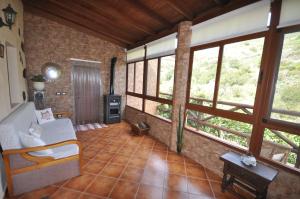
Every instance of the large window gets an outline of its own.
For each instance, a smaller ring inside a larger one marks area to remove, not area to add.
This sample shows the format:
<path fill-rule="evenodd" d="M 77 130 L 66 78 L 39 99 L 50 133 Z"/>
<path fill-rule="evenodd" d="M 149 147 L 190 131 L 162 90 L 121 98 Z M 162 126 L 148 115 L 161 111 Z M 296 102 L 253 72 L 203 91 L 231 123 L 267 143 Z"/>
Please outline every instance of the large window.
<path fill-rule="evenodd" d="M 145 66 L 144 61 L 140 61 L 132 63 L 127 64 L 127 105 L 140 110 L 144 111 L 149 114 L 165 119 L 170 120 L 172 115 L 172 102 L 174 79 L 175 59 L 175 55 L 161 56 L 163 57 L 151 58 L 147 60 Z M 144 81 L 144 71 L 146 71 L 146 78 Z M 142 91 L 145 86 L 145 93 Z"/>
<path fill-rule="evenodd" d="M 276 78 L 276 83 L 274 87 L 274 97 L 272 105 L 271 118 L 274 119 L 291 122 L 299 124 L 300 122 L 300 32 L 295 32 L 284 34 L 282 47 L 281 58 L 278 65 L 278 72 Z"/>

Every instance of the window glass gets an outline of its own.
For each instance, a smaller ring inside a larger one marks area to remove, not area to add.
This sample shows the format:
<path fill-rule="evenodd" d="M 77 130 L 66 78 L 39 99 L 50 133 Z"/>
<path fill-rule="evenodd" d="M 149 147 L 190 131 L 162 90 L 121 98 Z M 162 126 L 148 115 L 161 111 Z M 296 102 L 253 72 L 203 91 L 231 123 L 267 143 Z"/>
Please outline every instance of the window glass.
<path fill-rule="evenodd" d="M 142 106 L 143 102 L 142 98 L 135 97 L 133 96 L 127 95 L 127 105 L 137 109 L 140 110 L 142 110 Z"/>
<path fill-rule="evenodd" d="M 175 60 L 175 55 L 171 55 L 173 56 L 169 56 L 163 57 L 161 58 L 160 77 L 159 88 L 160 94 L 159 92 L 159 97 L 167 99 L 172 99 L 173 92 L 174 78 Z"/>
<path fill-rule="evenodd" d="M 264 38 L 254 39 L 228 44 L 224 46 L 220 81 L 217 106 L 218 108 L 235 110 L 237 106 L 248 110 L 246 112 L 250 113 L 253 112 L 253 108 L 255 97 L 257 84 L 261 62 L 262 52 L 263 52 Z"/>
<path fill-rule="evenodd" d="M 195 50 L 193 57 L 193 61 L 191 81 L 190 99 L 190 103 L 201 105 L 212 106 L 212 102 L 214 94 L 215 81 L 217 66 L 218 61 L 219 47 L 210 48 L 196 51 Z"/>
<path fill-rule="evenodd" d="M 127 80 L 128 86 L 127 91 L 132 92 L 134 91 L 134 63 L 130 64 L 128 64 L 128 75 Z"/>
<path fill-rule="evenodd" d="M 164 118 L 165 119 L 171 120 L 172 116 L 172 105 L 166 104 L 164 104 L 157 102 L 149 100 L 146 100 L 145 103 L 145 112 L 150 114 L 153 115 Z"/>
<path fill-rule="evenodd" d="M 275 90 L 273 103 L 272 107 L 271 118 L 292 122 L 296 123 L 300 123 L 300 32 L 285 34 L 281 57 L 276 85 L 275 86 Z"/>
<path fill-rule="evenodd" d="M 143 83 L 144 67 L 144 62 L 142 61 L 138 62 L 136 62 L 135 80 L 135 93 L 142 94 L 143 94 Z"/>
<path fill-rule="evenodd" d="M 186 126 L 191 129 L 200 133 L 206 134 L 206 135 L 220 140 L 241 148 L 248 149 L 252 130 L 252 125 L 245 123 L 220 117 L 203 113 L 201 112 L 191 110 L 187 110 L 187 115 Z"/>
<path fill-rule="evenodd" d="M 147 77 L 147 95 L 152 96 L 156 96 L 157 81 L 158 63 L 158 59 L 150 59 L 152 60 L 148 60 Z"/>
<path fill-rule="evenodd" d="M 298 156 L 297 155 L 297 150 L 299 150 L 300 142 L 300 136 L 280 131 L 278 131 L 270 129 L 265 129 L 264 134 L 264 139 L 261 150 L 261 154 L 260 155 L 271 160 L 284 164 L 291 167 L 295 167 L 299 169 L 300 167 L 296 164 Z"/>

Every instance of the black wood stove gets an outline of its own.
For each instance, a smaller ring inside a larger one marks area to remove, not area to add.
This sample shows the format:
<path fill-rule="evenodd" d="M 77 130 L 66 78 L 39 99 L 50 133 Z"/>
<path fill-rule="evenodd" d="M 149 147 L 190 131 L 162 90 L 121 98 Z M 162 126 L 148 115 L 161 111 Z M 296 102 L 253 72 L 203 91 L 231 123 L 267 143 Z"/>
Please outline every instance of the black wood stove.
<path fill-rule="evenodd" d="M 106 124 L 117 123 L 121 121 L 121 96 L 119 95 L 115 95 L 114 92 L 114 86 L 115 66 L 117 59 L 118 58 L 114 57 L 111 60 L 111 73 L 110 80 L 110 94 L 104 96 L 104 109 L 105 113 L 104 117 L 104 121 Z"/>

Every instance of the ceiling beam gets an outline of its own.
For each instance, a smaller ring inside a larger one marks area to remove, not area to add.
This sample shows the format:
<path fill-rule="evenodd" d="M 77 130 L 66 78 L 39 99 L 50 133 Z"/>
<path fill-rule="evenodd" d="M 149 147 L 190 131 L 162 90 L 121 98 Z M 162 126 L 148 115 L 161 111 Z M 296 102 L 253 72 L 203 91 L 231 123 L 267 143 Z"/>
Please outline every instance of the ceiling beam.
<path fill-rule="evenodd" d="M 172 27 L 173 25 L 165 18 L 153 10 L 148 7 L 143 3 L 138 0 L 126 0 L 126 2 L 130 3 L 130 5 L 135 7 L 143 13 L 152 18 L 155 20 L 168 28 Z"/>
<path fill-rule="evenodd" d="M 106 40 L 122 47 L 126 47 L 128 45 L 127 44 L 118 40 L 113 39 L 93 30 L 92 31 L 89 27 L 85 27 L 81 25 L 76 23 L 57 16 L 53 14 L 35 7 L 28 4 L 24 4 L 25 11 L 42 17 L 69 27 L 81 32 L 88 34 L 101 39 Z"/>
<path fill-rule="evenodd" d="M 192 14 L 186 6 L 185 7 L 184 1 L 180 0 L 165 0 L 170 6 L 182 15 L 187 19 L 189 20 L 193 20 L 194 16 L 193 17 L 193 12 Z"/>
<path fill-rule="evenodd" d="M 25 0 L 27 4 L 38 9 L 40 9 L 51 14 L 64 19 L 64 20 L 68 20 L 72 22 L 99 33 L 105 35 L 103 36 L 109 37 L 120 42 L 128 44 L 132 44 L 135 42 L 134 41 L 124 37 L 125 36 L 116 35 L 115 32 L 107 32 L 107 29 L 105 28 L 100 24 L 98 24 L 87 19 L 76 13 L 73 13 L 61 7 L 55 5 L 51 3 L 48 2 L 50 1 Z M 57 22 L 59 23 L 59 19 Z"/>

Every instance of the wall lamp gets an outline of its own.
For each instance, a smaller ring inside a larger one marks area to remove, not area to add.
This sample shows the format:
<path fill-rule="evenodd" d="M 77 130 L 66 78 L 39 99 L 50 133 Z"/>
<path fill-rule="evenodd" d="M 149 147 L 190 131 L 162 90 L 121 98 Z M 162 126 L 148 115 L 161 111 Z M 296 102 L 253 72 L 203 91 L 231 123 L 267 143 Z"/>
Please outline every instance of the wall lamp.
<path fill-rule="evenodd" d="M 12 24 L 13 25 L 15 22 L 17 12 L 12 8 L 10 4 L 7 4 L 9 5 L 5 8 L 1 10 L 4 12 L 5 22 L 5 24 L 3 21 L 1 17 L 0 18 L 0 27 L 4 26 L 8 26 L 11 31 Z"/>

